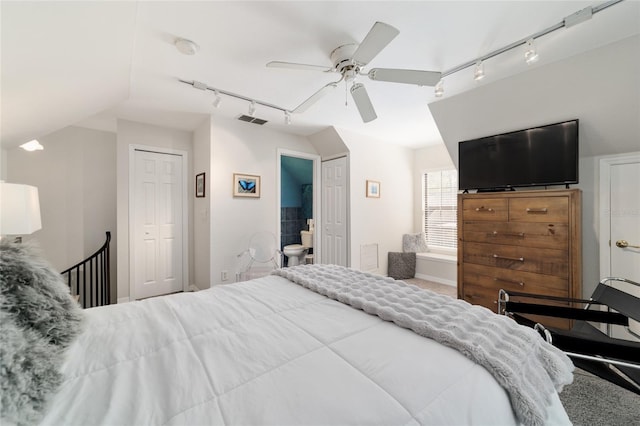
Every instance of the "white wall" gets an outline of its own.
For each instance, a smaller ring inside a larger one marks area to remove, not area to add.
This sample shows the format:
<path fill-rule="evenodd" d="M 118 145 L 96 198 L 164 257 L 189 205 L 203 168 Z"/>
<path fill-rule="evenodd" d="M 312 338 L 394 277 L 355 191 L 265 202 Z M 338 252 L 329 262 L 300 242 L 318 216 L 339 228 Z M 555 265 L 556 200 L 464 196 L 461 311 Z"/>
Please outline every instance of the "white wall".
<path fill-rule="evenodd" d="M 588 298 L 593 292 L 600 279 L 599 266 L 599 160 L 602 156 L 581 158 L 580 157 L 579 164 L 580 184 L 575 187 L 582 189 L 582 289 L 583 297 Z"/>
<path fill-rule="evenodd" d="M 127 300 L 129 296 L 129 205 L 129 145 L 143 145 L 151 147 L 166 148 L 187 151 L 188 157 L 187 174 L 190 178 L 187 183 L 188 199 L 188 213 L 185 219 L 189 221 L 188 246 L 193 248 L 193 221 L 189 219 L 193 217 L 194 178 L 193 169 L 193 136 L 191 132 L 160 127 L 124 120 L 118 120 L 117 127 L 117 230 L 118 243 L 117 264 L 118 290 L 117 296 L 119 300 Z M 189 278 L 194 276 L 192 269 L 189 273 Z"/>
<path fill-rule="evenodd" d="M 402 251 L 402 234 L 412 233 L 414 216 L 413 199 L 414 184 L 413 179 L 413 149 L 373 140 L 368 137 L 346 131 L 342 129 L 336 129 L 349 150 L 350 154 L 350 245 L 351 267 L 361 270 L 361 245 L 378 244 L 378 268 L 375 272 L 386 276 L 388 269 L 388 251 Z M 366 180 L 380 181 L 380 198 L 366 198 Z"/>
<path fill-rule="evenodd" d="M 277 205 L 277 193 L 279 189 L 276 182 L 278 163 L 277 152 L 278 148 L 313 154 L 318 154 L 307 138 L 278 132 L 253 124 L 213 116 L 211 133 L 212 147 L 212 160 L 210 185 L 211 203 L 211 270 L 212 284 L 228 283 L 234 280 L 238 265 L 237 255 L 247 248 L 250 237 L 257 231 L 268 231 L 276 235 L 278 227 L 277 219 L 280 206 Z M 236 198 L 232 197 L 233 181 L 233 173 L 257 175 L 261 177 L 261 198 Z M 221 271 L 227 271 L 229 279 L 222 282 Z"/>
<path fill-rule="evenodd" d="M 212 205 L 211 188 L 211 166 L 212 162 L 211 135 L 211 120 L 207 119 L 203 124 L 194 131 L 193 140 L 193 149 L 194 153 L 193 164 L 193 176 L 205 172 L 205 198 L 194 198 L 193 205 L 193 247 L 190 258 L 194 273 L 191 280 L 193 284 L 200 289 L 210 288 L 211 278 L 211 225 L 210 221 Z"/>
<path fill-rule="evenodd" d="M 0 180 L 2 180 L 6 181 L 7 177 L 7 150 L 3 148 L 0 148 Z"/>
<path fill-rule="evenodd" d="M 309 136 L 308 138 L 311 142 L 323 160 L 334 158 L 340 156 L 347 155 L 349 151 L 348 147 L 345 144 L 337 130 L 333 127 L 330 127 Z"/>
<path fill-rule="evenodd" d="M 82 260 L 100 248 L 105 240 L 105 231 L 112 231 L 112 258 L 117 257 L 116 242 L 116 134 L 76 127 L 68 127 L 61 130 L 38 138 L 45 149 L 41 151 L 27 152 L 17 147 L 6 150 L 7 182 L 29 184 L 38 187 L 43 228 L 25 239 L 34 239 L 41 248 L 44 256 L 57 270 L 63 270 Z M 112 292 L 116 285 L 115 262 L 112 262 Z"/>

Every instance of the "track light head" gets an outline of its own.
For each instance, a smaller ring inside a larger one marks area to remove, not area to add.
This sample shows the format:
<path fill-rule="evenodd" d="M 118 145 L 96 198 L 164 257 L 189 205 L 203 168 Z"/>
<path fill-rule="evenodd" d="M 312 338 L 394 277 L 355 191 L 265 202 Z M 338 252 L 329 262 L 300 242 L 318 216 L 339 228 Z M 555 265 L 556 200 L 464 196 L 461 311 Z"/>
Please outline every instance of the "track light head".
<path fill-rule="evenodd" d="M 444 93 L 443 80 L 439 80 L 435 87 L 434 91 L 435 97 L 442 97 Z"/>
<path fill-rule="evenodd" d="M 219 93 L 216 89 L 214 92 L 215 96 L 215 98 L 212 104 L 214 108 L 219 108 L 221 102 L 221 98 Z"/>
<path fill-rule="evenodd" d="M 525 62 L 529 65 L 537 61 L 539 58 L 533 37 L 532 39 L 527 40 L 526 45 L 525 58 Z"/>
<path fill-rule="evenodd" d="M 255 116 L 256 108 L 256 103 L 255 101 L 251 101 L 249 108 L 248 113 L 249 116 L 253 117 Z"/>
<path fill-rule="evenodd" d="M 485 76 L 484 69 L 483 61 L 479 60 L 481 61 L 476 62 L 476 64 L 474 72 L 474 80 L 478 81 L 482 80 Z"/>

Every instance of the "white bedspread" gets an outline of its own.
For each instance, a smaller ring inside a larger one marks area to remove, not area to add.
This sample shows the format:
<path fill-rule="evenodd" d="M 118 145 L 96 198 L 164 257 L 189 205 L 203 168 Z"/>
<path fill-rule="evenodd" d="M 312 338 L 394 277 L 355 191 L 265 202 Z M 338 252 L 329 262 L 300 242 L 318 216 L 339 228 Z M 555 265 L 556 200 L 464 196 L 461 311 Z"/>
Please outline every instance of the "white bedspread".
<path fill-rule="evenodd" d="M 312 424 L 333 425 L 356 424 L 398 425 L 430 424 L 434 425 L 517 424 L 506 393 L 485 369 L 475 364 L 454 350 L 395 325 L 305 289 L 279 276 L 270 276 L 247 282 L 221 286 L 195 293 L 185 293 L 142 301 L 87 310 L 87 329 L 70 348 L 63 370 L 65 381 L 51 403 L 43 424 L 53 425 L 90 424 L 133 425 L 150 424 L 303 425 Z M 555 393 L 548 417 L 548 424 L 570 424 Z"/>

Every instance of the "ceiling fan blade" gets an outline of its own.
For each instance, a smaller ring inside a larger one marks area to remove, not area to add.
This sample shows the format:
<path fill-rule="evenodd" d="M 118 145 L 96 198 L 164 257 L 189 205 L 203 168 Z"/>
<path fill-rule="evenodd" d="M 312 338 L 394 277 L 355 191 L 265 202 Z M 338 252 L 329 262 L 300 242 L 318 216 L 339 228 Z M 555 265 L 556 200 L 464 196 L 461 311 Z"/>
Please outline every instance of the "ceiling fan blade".
<path fill-rule="evenodd" d="M 363 66 L 367 64 L 376 56 L 399 34 L 399 30 L 383 22 L 376 22 L 360 44 L 352 56 L 352 60 L 361 66 Z"/>
<path fill-rule="evenodd" d="M 306 111 L 306 110 L 331 91 L 331 89 L 335 89 L 337 87 L 337 83 L 333 82 L 324 86 L 312 95 L 293 110 L 291 111 L 294 113 L 302 113 Z"/>
<path fill-rule="evenodd" d="M 305 70 L 319 71 L 326 72 L 330 72 L 334 70 L 332 67 L 304 64 L 287 62 L 279 61 L 272 61 L 266 64 L 267 67 L 292 69 Z"/>
<path fill-rule="evenodd" d="M 409 84 L 413 84 L 421 86 L 435 86 L 441 78 L 441 72 L 414 70 L 377 68 L 369 70 L 368 77 L 373 80 Z"/>
<path fill-rule="evenodd" d="M 350 91 L 364 123 L 366 123 L 375 120 L 377 116 L 369 97 L 365 88 L 363 84 L 357 83 L 351 87 Z"/>

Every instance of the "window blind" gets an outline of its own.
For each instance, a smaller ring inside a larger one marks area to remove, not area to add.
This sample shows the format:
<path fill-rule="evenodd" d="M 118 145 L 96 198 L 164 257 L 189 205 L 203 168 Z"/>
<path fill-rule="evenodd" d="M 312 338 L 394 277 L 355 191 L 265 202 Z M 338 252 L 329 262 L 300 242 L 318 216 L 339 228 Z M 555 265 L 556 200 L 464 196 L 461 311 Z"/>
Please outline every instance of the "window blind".
<path fill-rule="evenodd" d="M 458 190 L 457 173 L 456 169 L 433 172 L 428 172 L 424 174 L 423 190 L 424 206 L 424 229 L 428 247 L 436 249 L 455 249 L 457 246 L 457 194 Z"/>

